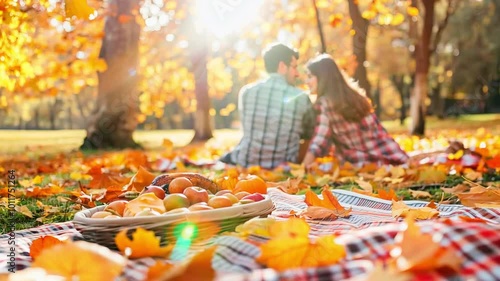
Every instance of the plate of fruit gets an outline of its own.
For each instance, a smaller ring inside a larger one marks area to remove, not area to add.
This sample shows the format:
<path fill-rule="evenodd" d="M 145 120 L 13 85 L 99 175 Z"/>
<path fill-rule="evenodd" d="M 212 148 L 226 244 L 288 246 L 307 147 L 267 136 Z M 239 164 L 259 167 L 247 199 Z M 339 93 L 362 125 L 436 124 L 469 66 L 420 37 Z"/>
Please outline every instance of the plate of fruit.
<path fill-rule="evenodd" d="M 171 173 L 158 176 L 151 184 L 143 189 L 138 196 L 130 200 L 117 200 L 108 204 L 89 209 L 76 213 L 73 222 L 75 227 L 82 235 L 87 240 L 114 248 L 114 235 L 123 229 L 142 228 L 155 231 L 161 237 L 169 236 L 170 231 L 169 227 L 178 223 L 189 221 L 197 223 L 202 231 L 204 225 L 208 226 L 219 225 L 220 232 L 233 230 L 238 225 L 254 217 L 269 215 L 275 207 L 266 194 L 267 186 L 265 182 L 259 178 L 252 178 L 252 182 L 239 184 L 254 184 L 261 185 L 256 189 L 261 192 L 249 192 L 242 188 L 237 188 L 230 190 L 222 189 L 215 183 L 202 175 L 194 173 Z"/>

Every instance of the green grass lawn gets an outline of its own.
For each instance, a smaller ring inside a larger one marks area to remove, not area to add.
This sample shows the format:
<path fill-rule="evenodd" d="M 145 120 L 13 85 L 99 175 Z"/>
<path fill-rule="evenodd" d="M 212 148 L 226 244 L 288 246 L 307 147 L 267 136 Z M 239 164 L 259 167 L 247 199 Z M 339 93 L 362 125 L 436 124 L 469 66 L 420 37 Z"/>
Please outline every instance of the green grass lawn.
<path fill-rule="evenodd" d="M 85 130 L 57 130 L 53 131 L 45 130 L 36 131 L 32 130 L 0 130 L 0 155 L 21 153 L 36 154 L 48 154 L 58 152 L 70 151 L 76 149 L 81 145 L 85 135 Z M 500 114 L 486 114 L 484 115 L 468 115 L 442 120 L 433 117 L 429 117 L 426 122 L 427 130 L 430 133 L 444 129 L 461 129 L 465 130 L 476 129 L 482 127 L 489 129 L 494 134 L 500 134 Z M 160 147 L 164 138 L 170 139 L 177 146 L 183 146 L 189 143 L 194 133 L 192 130 L 157 130 L 153 131 L 136 131 L 133 138 L 147 149 L 155 149 Z M 221 141 L 228 144 L 236 144 L 241 137 L 241 131 L 230 129 L 224 129 L 214 131 L 214 142 Z M 401 125 L 398 120 L 390 121 L 382 122 L 389 132 L 394 133 L 403 134 L 408 132 L 409 119 L 407 119 L 405 125 Z"/>

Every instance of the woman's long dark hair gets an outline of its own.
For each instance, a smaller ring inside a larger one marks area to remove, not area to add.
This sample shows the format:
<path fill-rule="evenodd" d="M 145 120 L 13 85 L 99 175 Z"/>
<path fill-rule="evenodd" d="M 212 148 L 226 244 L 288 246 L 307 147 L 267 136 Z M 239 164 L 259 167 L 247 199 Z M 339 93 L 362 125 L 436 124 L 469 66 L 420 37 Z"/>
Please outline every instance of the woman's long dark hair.
<path fill-rule="evenodd" d="M 365 97 L 363 90 L 357 86 L 357 84 L 343 74 L 338 67 L 332 57 L 326 54 L 322 54 L 311 60 L 306 64 L 311 74 L 317 77 L 317 89 L 318 99 L 323 96 L 331 102 L 335 111 L 343 116 L 344 119 L 351 122 L 358 122 L 368 115 L 373 112 L 373 108 L 369 99 Z"/>

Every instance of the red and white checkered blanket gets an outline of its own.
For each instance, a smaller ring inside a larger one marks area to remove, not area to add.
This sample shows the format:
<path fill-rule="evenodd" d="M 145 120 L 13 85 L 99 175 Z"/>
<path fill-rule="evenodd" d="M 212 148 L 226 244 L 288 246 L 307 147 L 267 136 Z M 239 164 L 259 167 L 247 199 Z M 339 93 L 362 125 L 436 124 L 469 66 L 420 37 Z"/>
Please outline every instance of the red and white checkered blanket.
<path fill-rule="evenodd" d="M 340 280 L 360 276 L 372 270 L 376 261 L 386 261 L 389 257 L 389 246 L 393 245 L 395 236 L 405 225 L 391 216 L 391 202 L 341 190 L 333 190 L 343 207 L 352 207 L 351 217 L 334 220 L 308 221 L 311 227 L 311 235 L 337 234 L 336 241 L 346 245 L 347 257 L 340 263 L 332 266 L 317 268 L 308 268 L 277 272 L 271 269 L 267 269 L 254 261 L 261 252 L 257 245 L 266 240 L 252 236 L 245 241 L 233 236 L 215 236 L 211 242 L 219 246 L 214 257 L 213 264 L 220 280 Z M 464 261 L 461 271 L 455 276 L 443 275 L 439 272 L 418 274 L 416 280 L 500 280 L 500 209 L 470 208 L 459 205 L 439 205 L 440 219 L 419 222 L 422 232 L 427 233 L 440 234 L 443 238 L 438 242 L 443 246 L 454 248 Z M 30 266 L 29 245 L 33 240 L 45 235 L 60 236 L 69 236 L 75 239 L 81 239 L 81 235 L 74 229 L 72 222 L 67 222 L 16 231 L 16 265 L 19 270 Z M 306 207 L 302 196 L 288 195 L 270 188 L 269 195 L 275 204 L 276 209 L 271 216 L 281 219 L 292 210 L 302 210 Z M 144 258 L 136 260 L 130 260 L 124 273 L 125 280 L 144 280 L 148 267 L 155 263 L 154 258 Z M 8 235 L 1 235 L 0 240 L 0 272 L 7 272 Z M 484 219 L 487 223 L 469 222 L 459 219 L 460 216 Z M 421 201 L 404 201 L 408 205 L 414 207 L 423 206 L 428 203 Z M 454 224 L 446 223 L 443 218 L 452 220 Z"/>

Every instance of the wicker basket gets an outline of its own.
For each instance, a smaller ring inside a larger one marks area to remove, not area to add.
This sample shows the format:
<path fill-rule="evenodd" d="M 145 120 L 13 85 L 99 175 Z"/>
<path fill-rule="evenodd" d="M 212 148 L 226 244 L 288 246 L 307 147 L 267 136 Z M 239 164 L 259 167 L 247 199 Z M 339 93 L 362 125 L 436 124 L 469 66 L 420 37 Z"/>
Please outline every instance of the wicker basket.
<path fill-rule="evenodd" d="M 107 219 L 94 219 L 90 218 L 95 212 L 104 210 L 105 206 L 101 206 L 79 212 L 75 214 L 73 221 L 74 226 L 82 235 L 84 240 L 105 246 L 116 251 L 116 247 L 114 239 L 117 233 L 124 229 L 133 230 L 139 227 L 154 231 L 156 236 L 160 237 L 162 246 L 175 242 L 174 228 L 181 223 L 188 222 L 194 222 L 198 227 L 199 235 L 215 233 L 221 233 L 227 231 L 233 231 L 236 226 L 252 218 L 259 216 L 265 216 L 269 214 L 274 210 L 274 206 L 271 200 L 268 198 L 258 202 L 235 206 L 212 210 L 196 211 L 188 213 L 138 217 Z"/>

